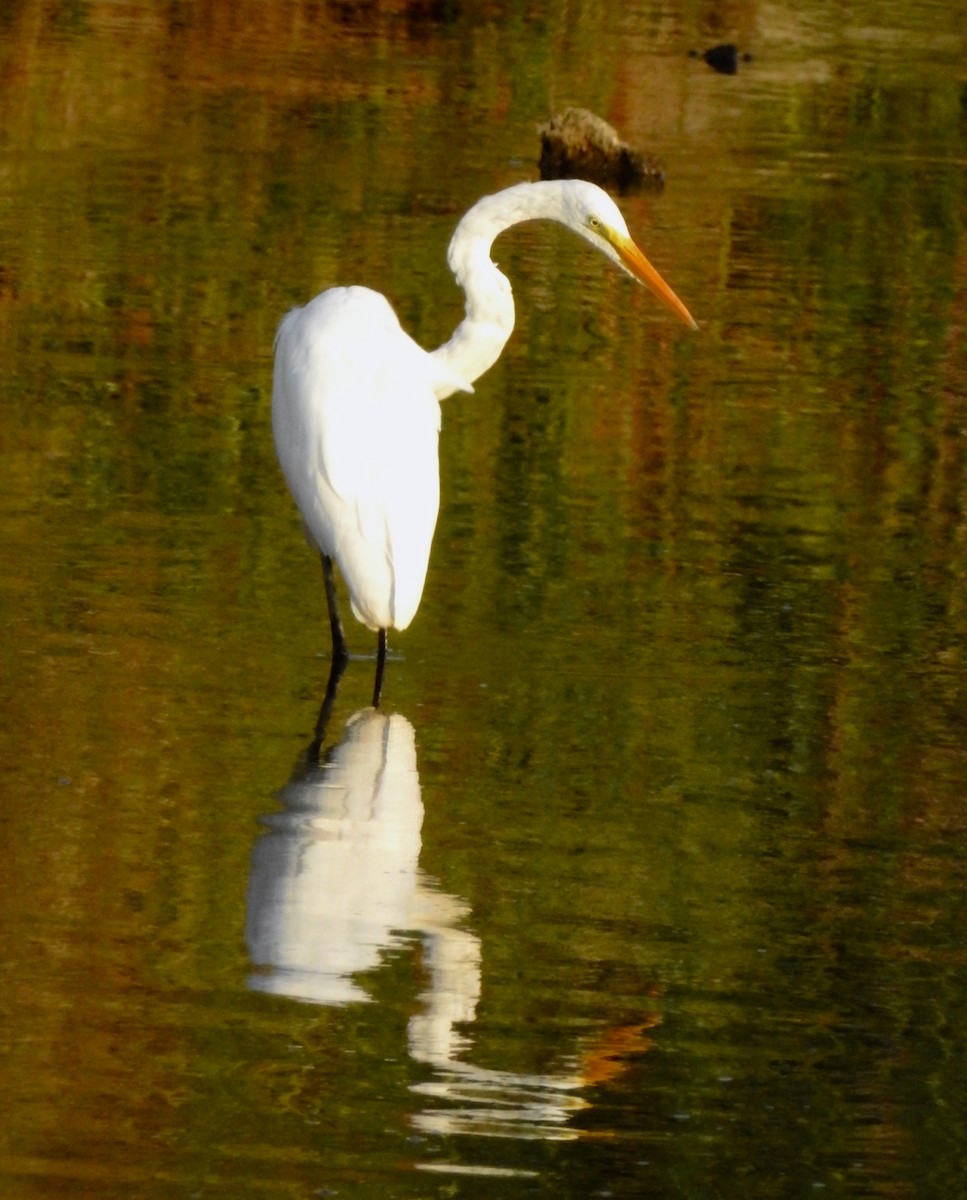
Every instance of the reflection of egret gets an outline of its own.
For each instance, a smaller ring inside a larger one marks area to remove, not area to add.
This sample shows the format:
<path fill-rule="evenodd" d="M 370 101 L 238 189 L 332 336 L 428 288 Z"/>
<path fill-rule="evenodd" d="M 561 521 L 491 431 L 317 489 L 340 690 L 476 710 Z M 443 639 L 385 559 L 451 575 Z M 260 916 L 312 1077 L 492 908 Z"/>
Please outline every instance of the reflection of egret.
<path fill-rule="evenodd" d="M 378 967 L 386 952 L 420 940 L 427 979 L 418 1010 L 410 1018 L 407 1038 L 410 1058 L 433 1072 L 412 1087 L 429 1102 L 411 1117 L 416 1128 L 429 1133 L 468 1133 L 521 1138 L 561 1139 L 578 1136 L 569 1119 L 588 1104 L 580 1090 L 606 1076 L 612 1043 L 577 1055 L 566 1069 L 544 1075 L 480 1068 L 469 1061 L 481 987 L 482 950 L 479 938 L 464 926 L 470 912 L 466 902 L 441 890 L 419 868 L 423 807 L 413 728 L 404 716 L 365 709 L 350 717 L 339 743 L 316 761 L 336 694 L 331 679 L 307 769 L 301 769 L 281 792 L 285 810 L 265 819 L 269 828 L 254 847 L 247 901 L 246 939 L 255 971 L 249 982 L 253 989 L 321 1004 L 338 1005 L 370 999 L 357 976 Z M 631 1044 L 623 1041 L 619 1049 L 624 1056 Z"/>
<path fill-rule="evenodd" d="M 404 332 L 386 298 L 364 287 L 332 288 L 283 318 L 276 339 L 272 410 L 275 442 L 280 464 L 312 542 L 321 552 L 335 661 L 348 658 L 336 597 L 331 563 L 335 560 L 346 582 L 355 618 L 379 634 L 373 705 L 379 702 L 388 628 L 403 630 L 410 624 L 420 603 L 439 503 L 438 440 L 441 400 L 470 385 L 497 361 L 514 327 L 514 304 L 509 282 L 490 259 L 491 246 L 499 234 L 517 223 L 543 217 L 571 228 L 651 290 L 684 322 L 697 328 L 689 312 L 631 239 L 620 211 L 604 191 L 580 179 L 523 183 L 478 201 L 459 222 L 449 247 L 448 264 L 466 294 L 466 315 L 449 341 L 430 354 Z"/>
<path fill-rule="evenodd" d="M 423 816 L 412 725 L 401 715 L 386 716 L 367 708 L 349 719 L 343 739 L 322 765 L 313 766 L 282 789 L 285 811 L 265 818 L 270 830 L 255 844 L 248 896 L 247 939 L 252 962 L 263 970 L 250 981 L 258 989 L 330 1004 L 368 999 L 352 976 L 378 965 L 383 951 L 401 943 L 398 930 L 410 928 Z"/>

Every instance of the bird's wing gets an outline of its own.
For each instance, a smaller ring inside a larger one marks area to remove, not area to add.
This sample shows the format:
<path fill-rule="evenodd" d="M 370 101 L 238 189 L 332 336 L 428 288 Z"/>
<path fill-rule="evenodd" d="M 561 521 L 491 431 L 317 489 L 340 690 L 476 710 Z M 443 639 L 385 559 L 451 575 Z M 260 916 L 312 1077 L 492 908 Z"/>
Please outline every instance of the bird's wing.
<path fill-rule="evenodd" d="M 386 298 L 361 287 L 328 291 L 284 318 L 277 339 L 273 418 L 280 461 L 308 529 L 321 550 L 336 557 L 351 592 L 358 617 L 370 625 L 400 624 L 399 613 L 417 609 L 439 502 L 437 444 L 440 420 L 438 388 L 453 392 L 454 375 L 405 334 Z"/>
<path fill-rule="evenodd" d="M 285 424 L 303 444 L 311 445 L 319 456 L 319 466 L 332 488 L 345 499 L 355 495 L 361 485 L 371 486 L 364 464 L 380 464 L 374 444 L 390 440 L 379 431 L 392 428 L 394 440 L 404 433 L 410 415 L 425 407 L 438 414 L 437 391 L 472 390 L 469 385 L 405 334 L 391 306 L 382 295 L 362 287 L 332 289 L 284 318 L 277 337 L 276 390 L 292 398 Z"/>

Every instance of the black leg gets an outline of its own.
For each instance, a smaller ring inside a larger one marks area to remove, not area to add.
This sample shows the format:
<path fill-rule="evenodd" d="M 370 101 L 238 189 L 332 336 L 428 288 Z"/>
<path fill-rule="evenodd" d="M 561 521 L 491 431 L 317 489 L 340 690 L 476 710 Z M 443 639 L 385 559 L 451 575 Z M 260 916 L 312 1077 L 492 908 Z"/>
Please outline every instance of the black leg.
<path fill-rule="evenodd" d="M 333 663 L 339 663 L 344 667 L 349 657 L 347 645 L 339 612 L 331 558 L 323 553 L 321 557 L 327 603 L 330 621 L 332 644 L 332 655 Z"/>
<path fill-rule="evenodd" d="M 379 707 L 385 663 L 387 645 L 386 630 L 381 628 L 378 632 L 378 644 L 376 668 L 372 705 L 375 709 Z"/>
<path fill-rule="evenodd" d="M 307 751 L 307 760 L 311 766 L 319 763 L 320 754 L 329 720 L 336 698 L 339 683 L 348 662 L 345 658 L 337 660 L 334 656 L 331 666 L 325 696 L 318 715 L 314 737 Z"/>

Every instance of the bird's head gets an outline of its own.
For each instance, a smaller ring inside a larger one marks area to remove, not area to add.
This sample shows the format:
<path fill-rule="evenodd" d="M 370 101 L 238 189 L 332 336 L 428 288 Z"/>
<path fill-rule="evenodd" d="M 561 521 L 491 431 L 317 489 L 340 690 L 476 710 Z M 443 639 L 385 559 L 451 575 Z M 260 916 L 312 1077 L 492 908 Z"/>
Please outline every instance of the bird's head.
<path fill-rule="evenodd" d="M 567 180 L 562 195 L 564 206 L 564 223 L 604 253 L 635 279 L 650 289 L 672 312 L 693 329 L 698 329 L 697 324 L 685 306 L 648 260 L 632 238 L 620 210 L 608 194 L 596 185 L 580 180 Z"/>

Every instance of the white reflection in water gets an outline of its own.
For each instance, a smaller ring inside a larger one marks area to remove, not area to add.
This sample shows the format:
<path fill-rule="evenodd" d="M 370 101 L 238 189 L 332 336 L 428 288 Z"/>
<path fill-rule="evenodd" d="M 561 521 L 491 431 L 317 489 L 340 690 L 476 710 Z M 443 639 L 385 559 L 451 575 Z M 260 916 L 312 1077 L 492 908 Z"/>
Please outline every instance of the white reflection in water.
<path fill-rule="evenodd" d="M 529 1075 L 478 1068 L 466 1059 L 473 1043 L 463 1030 L 475 1020 L 481 985 L 480 940 L 461 925 L 470 913 L 465 902 L 434 887 L 418 868 L 423 810 L 413 727 L 404 716 L 365 709 L 350 717 L 341 740 L 322 761 L 299 774 L 280 792 L 285 811 L 264 818 L 269 830 L 255 844 L 247 901 L 246 939 L 251 960 L 258 969 L 249 979 L 251 988 L 329 1006 L 371 999 L 354 977 L 377 966 L 384 952 L 408 943 L 401 931 L 415 932 L 422 938 L 430 982 L 408 1027 L 408 1049 L 413 1060 L 433 1067 L 435 1077 L 412 1088 L 436 1103 L 411 1117 L 422 1132 L 554 1139 L 578 1136 L 566 1123 L 587 1102 L 575 1093 L 586 1083 L 581 1074 Z"/>
<path fill-rule="evenodd" d="M 343 738 L 324 762 L 292 780 L 279 794 L 286 810 L 264 818 L 270 831 L 255 844 L 248 895 L 246 937 L 252 964 L 266 970 L 250 978 L 252 988 L 324 1004 L 337 1004 L 370 999 L 352 976 L 377 966 L 384 950 L 403 944 L 398 931 L 413 928 L 411 913 L 419 907 L 418 863 L 423 815 L 413 728 L 405 718 L 365 709 L 348 720 Z"/>

